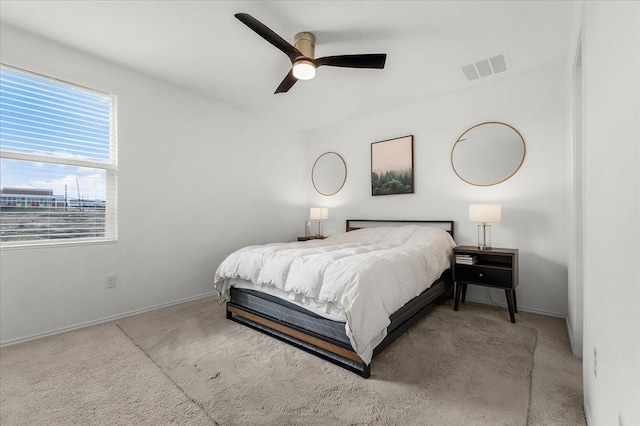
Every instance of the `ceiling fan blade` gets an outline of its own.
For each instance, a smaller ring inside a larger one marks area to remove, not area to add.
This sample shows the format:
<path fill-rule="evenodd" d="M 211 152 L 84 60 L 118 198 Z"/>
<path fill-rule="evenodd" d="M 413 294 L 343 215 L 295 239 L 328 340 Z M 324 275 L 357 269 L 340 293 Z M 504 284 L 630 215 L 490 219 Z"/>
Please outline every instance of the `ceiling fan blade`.
<path fill-rule="evenodd" d="M 267 41 L 286 54 L 293 63 L 297 57 L 304 56 L 301 52 L 265 25 L 247 13 L 236 13 L 234 16 Z"/>
<path fill-rule="evenodd" d="M 286 76 L 282 82 L 280 84 L 274 93 L 274 94 L 287 92 L 297 81 L 297 78 L 293 76 L 293 70 L 290 70 L 290 71 Z"/>
<path fill-rule="evenodd" d="M 314 60 L 316 67 L 325 65 L 329 66 L 355 68 L 360 68 L 383 69 L 385 65 L 386 58 L 386 54 L 360 54 L 358 55 L 343 55 L 323 57 Z"/>

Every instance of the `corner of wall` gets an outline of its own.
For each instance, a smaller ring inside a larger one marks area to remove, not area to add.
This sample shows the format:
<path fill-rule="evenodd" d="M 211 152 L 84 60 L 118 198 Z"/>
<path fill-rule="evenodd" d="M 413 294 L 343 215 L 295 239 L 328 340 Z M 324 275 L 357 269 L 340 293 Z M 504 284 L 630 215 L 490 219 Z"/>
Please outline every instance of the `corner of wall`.
<path fill-rule="evenodd" d="M 583 357 L 582 344 L 578 345 L 574 338 L 573 329 L 571 325 L 570 316 L 565 316 L 565 322 L 567 329 L 569 341 L 572 353 L 575 357 L 582 359 Z"/>

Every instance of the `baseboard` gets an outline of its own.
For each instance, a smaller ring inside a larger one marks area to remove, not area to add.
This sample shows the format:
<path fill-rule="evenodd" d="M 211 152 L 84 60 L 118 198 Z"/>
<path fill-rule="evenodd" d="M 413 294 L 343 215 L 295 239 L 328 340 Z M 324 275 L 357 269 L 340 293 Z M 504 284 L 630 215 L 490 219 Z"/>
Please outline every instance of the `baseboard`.
<path fill-rule="evenodd" d="M 565 317 L 564 322 L 564 323 L 567 327 L 567 333 L 569 336 L 569 343 L 571 346 L 571 353 L 573 353 L 573 331 L 571 331 L 571 324 L 569 324 L 569 317 Z"/>
<path fill-rule="evenodd" d="M 590 406 L 585 401 L 584 408 L 586 424 L 588 425 L 592 424 L 591 420 L 590 410 Z"/>
<path fill-rule="evenodd" d="M 0 342 L 0 347 L 9 346 L 37 339 L 62 333 L 82 328 L 107 322 L 128 317 L 150 311 L 203 298 L 217 294 L 217 292 L 213 291 L 161 304 L 124 313 L 91 321 L 81 323 L 43 333 L 36 334 L 7 341 Z"/>
<path fill-rule="evenodd" d="M 36 334 L 7 341 L 0 342 L 0 347 L 10 346 L 28 341 L 61 333 L 102 323 L 131 316 L 150 311 L 210 296 L 218 293 L 214 291 L 177 300 L 162 304 L 136 310 L 116 315 L 95 320 L 77 324 L 43 333 Z M 562 314 L 545 311 L 533 308 L 518 306 L 518 310 L 533 313 L 554 317 L 562 318 L 566 320 L 566 316 Z M 480 299 L 470 298 L 466 297 L 467 301 L 488 305 L 501 307 L 507 309 L 507 306 Z M 568 326 L 570 342 L 573 344 L 573 337 Z"/>
<path fill-rule="evenodd" d="M 533 313 L 542 315 L 554 317 L 561 318 L 566 320 L 566 315 L 563 313 L 558 313 L 546 311 L 540 309 L 523 306 L 518 303 L 518 311 Z M 507 305 L 505 304 L 496 303 L 490 300 L 482 299 L 471 298 L 467 296 L 464 300 L 482 304 L 501 307 L 507 310 Z"/>
<path fill-rule="evenodd" d="M 564 319 L 567 327 L 567 330 L 571 351 L 576 358 L 583 359 L 584 356 L 583 351 L 584 350 L 583 346 L 584 342 L 580 342 L 580 335 L 577 343 L 576 342 L 572 328 L 568 316 Z M 580 344 L 580 346 L 576 348 L 576 344 Z"/>

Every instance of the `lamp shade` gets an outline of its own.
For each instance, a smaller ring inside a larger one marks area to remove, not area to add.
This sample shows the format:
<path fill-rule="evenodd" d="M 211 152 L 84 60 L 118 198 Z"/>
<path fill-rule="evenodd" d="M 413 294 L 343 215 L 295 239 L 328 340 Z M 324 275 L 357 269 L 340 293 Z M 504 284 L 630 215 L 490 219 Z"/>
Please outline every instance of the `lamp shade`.
<path fill-rule="evenodd" d="M 470 204 L 469 207 L 469 220 L 473 222 L 492 223 L 497 223 L 501 221 L 501 204 Z"/>
<path fill-rule="evenodd" d="M 318 220 L 327 219 L 328 219 L 328 208 L 321 208 L 315 207 L 317 208 L 310 208 L 310 219 Z"/>

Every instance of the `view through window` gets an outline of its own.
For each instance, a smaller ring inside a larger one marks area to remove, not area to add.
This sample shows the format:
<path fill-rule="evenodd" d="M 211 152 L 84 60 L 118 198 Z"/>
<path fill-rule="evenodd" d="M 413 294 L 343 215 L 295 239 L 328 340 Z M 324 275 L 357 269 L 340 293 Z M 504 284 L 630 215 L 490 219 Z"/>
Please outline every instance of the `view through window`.
<path fill-rule="evenodd" d="M 116 239 L 117 220 L 116 101 L 116 96 L 19 69 L 2 65 L 0 72 L 0 242 L 4 246 L 83 241 L 112 241 Z"/>

